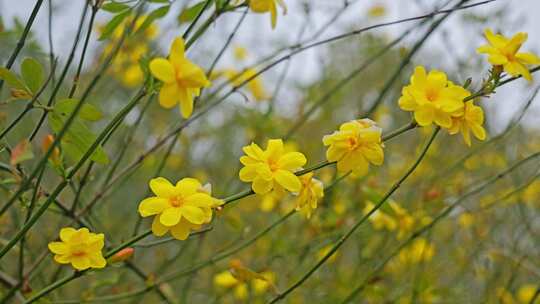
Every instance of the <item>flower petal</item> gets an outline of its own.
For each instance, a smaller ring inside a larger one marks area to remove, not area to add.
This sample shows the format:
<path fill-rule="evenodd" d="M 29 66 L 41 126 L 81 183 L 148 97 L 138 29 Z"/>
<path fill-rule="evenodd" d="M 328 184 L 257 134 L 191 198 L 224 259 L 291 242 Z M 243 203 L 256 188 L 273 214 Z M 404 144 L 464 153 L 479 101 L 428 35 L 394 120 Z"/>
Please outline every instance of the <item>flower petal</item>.
<path fill-rule="evenodd" d="M 301 188 L 301 183 L 298 177 L 289 171 L 283 170 L 278 170 L 274 173 L 274 177 L 277 183 L 284 187 L 286 189 L 292 192 L 299 192 Z"/>
<path fill-rule="evenodd" d="M 68 252 L 68 247 L 65 243 L 61 242 L 50 242 L 48 245 L 49 250 L 53 253 L 56 254 L 64 254 Z"/>
<path fill-rule="evenodd" d="M 165 83 L 172 83 L 176 81 L 176 77 L 174 68 L 172 64 L 168 60 L 164 58 L 156 58 L 151 61 L 149 65 L 150 70 L 153 76 Z"/>
<path fill-rule="evenodd" d="M 182 205 L 184 206 L 180 207 L 182 216 L 187 220 L 192 223 L 195 224 L 202 224 L 206 218 L 204 213 L 200 208 L 188 205 Z"/>
<path fill-rule="evenodd" d="M 78 231 L 73 228 L 69 227 L 65 228 L 62 228 L 60 231 L 60 239 L 65 242 L 68 242 L 71 238 L 71 237 Z"/>
<path fill-rule="evenodd" d="M 298 152 L 290 152 L 285 154 L 279 158 L 277 165 L 282 169 L 289 170 L 294 170 L 299 168 L 305 165 L 307 161 L 306 157 L 302 153 Z"/>
<path fill-rule="evenodd" d="M 169 206 L 168 199 L 164 198 L 155 197 L 151 197 L 143 200 L 139 205 L 138 210 L 141 216 L 145 217 L 161 213 L 166 208 Z"/>
<path fill-rule="evenodd" d="M 152 191 L 156 196 L 164 198 L 169 198 L 176 195 L 176 190 L 174 186 L 166 179 L 162 177 L 157 177 L 159 178 L 155 178 L 150 181 L 149 185 Z"/>
<path fill-rule="evenodd" d="M 169 231 L 169 227 L 167 227 L 161 224 L 160 221 L 159 216 L 156 216 L 153 221 L 152 223 L 151 230 L 152 228 L 152 233 L 157 236 L 162 236 L 168 232 Z"/>
<path fill-rule="evenodd" d="M 272 180 L 268 180 L 258 177 L 253 180 L 252 186 L 252 190 L 257 194 L 265 194 L 269 192 L 271 190 L 273 186 L 273 182 Z"/>
<path fill-rule="evenodd" d="M 160 223 L 168 227 L 170 227 L 176 225 L 180 220 L 182 216 L 182 213 L 181 208 L 177 207 L 171 207 L 173 208 L 168 208 L 163 211 L 159 217 L 160 219 Z"/>
<path fill-rule="evenodd" d="M 164 108 L 169 109 L 173 107 L 178 103 L 179 97 L 179 92 L 178 87 L 176 83 L 172 83 L 168 84 L 164 84 L 160 90 L 159 97 L 159 101 L 160 105 Z"/>

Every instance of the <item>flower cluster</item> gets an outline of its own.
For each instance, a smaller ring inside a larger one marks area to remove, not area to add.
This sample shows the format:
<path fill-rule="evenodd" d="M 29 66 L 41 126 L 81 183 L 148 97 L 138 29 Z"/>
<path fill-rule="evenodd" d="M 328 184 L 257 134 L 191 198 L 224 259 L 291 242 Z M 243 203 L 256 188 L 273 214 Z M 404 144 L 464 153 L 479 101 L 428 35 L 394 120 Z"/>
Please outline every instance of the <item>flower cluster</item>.
<path fill-rule="evenodd" d="M 383 144 L 381 138 L 382 130 L 371 119 L 361 119 L 347 122 L 341 125 L 338 131 L 323 137 L 323 141 L 324 145 L 329 147 L 326 153 L 327 160 L 330 162 L 337 162 L 338 171 L 345 173 L 352 171 L 353 175 L 362 176 L 368 174 L 369 163 L 379 166 L 383 163 L 384 159 Z"/>
<path fill-rule="evenodd" d="M 107 264 L 102 254 L 102 249 L 104 246 L 104 235 L 92 233 L 86 228 L 81 228 L 77 230 L 73 228 L 62 228 L 60 231 L 60 242 L 50 242 L 48 245 L 49 250 L 55 254 L 54 259 L 57 262 L 61 264 L 71 264 L 74 268 L 80 271 L 90 268 L 103 268 Z"/>
<path fill-rule="evenodd" d="M 189 235 L 192 230 L 199 229 L 202 224 L 211 222 L 212 216 L 212 210 L 220 205 L 221 201 L 212 197 L 209 190 L 204 188 L 199 181 L 193 178 L 183 178 L 173 186 L 166 178 L 159 177 L 151 180 L 149 186 L 155 196 L 143 200 L 139 206 L 139 212 L 142 217 L 155 216 L 152 225 L 152 232 L 157 236 L 162 236 L 170 231 L 173 237 L 179 240 L 185 240 Z"/>
<path fill-rule="evenodd" d="M 443 128 L 448 129 L 450 134 L 455 134 L 461 130 L 466 143 L 470 146 L 470 129 L 476 137 L 481 140 L 485 140 L 485 131 L 482 126 L 483 122 L 483 110 L 478 106 L 474 105 L 472 100 L 464 102 L 471 94 L 467 89 L 455 84 L 447 79 L 447 75 L 441 71 L 433 70 L 427 73 L 424 67 L 418 66 L 411 77 L 410 84 L 404 87 L 398 103 L 401 109 L 414 112 L 414 117 L 419 126 L 427 126 L 435 124 Z"/>

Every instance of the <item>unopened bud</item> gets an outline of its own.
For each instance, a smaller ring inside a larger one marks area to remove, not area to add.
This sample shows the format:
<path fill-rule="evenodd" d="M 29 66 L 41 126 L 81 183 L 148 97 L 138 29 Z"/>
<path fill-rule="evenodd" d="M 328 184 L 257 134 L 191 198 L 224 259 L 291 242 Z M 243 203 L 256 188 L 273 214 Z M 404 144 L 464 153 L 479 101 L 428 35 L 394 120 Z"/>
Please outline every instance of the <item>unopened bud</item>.
<path fill-rule="evenodd" d="M 125 261 L 129 259 L 133 256 L 134 252 L 134 248 L 130 247 L 129 247 L 121 250 L 112 256 L 108 261 L 112 263 Z"/>
<path fill-rule="evenodd" d="M 25 90 L 19 89 L 11 89 L 11 96 L 16 99 L 31 99 L 32 97 L 32 95 Z"/>
<path fill-rule="evenodd" d="M 55 139 L 53 135 L 49 134 L 47 135 L 46 135 L 42 142 L 41 148 L 44 154 L 45 153 L 46 153 L 54 141 Z M 56 147 L 52 153 L 50 157 L 50 159 L 54 162 L 52 163 L 58 164 L 60 161 L 60 150 Z"/>

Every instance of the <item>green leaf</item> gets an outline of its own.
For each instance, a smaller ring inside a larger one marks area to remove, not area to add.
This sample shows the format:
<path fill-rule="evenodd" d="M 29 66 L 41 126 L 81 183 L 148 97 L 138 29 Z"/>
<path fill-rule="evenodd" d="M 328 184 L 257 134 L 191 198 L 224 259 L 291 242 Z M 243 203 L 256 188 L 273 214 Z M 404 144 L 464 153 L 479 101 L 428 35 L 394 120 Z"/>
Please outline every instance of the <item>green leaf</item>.
<path fill-rule="evenodd" d="M 62 140 L 61 145 L 62 149 L 67 156 L 74 161 L 79 161 L 90 148 L 97 138 L 85 124 L 80 121 L 75 120 L 70 127 Z M 90 158 L 91 160 L 101 164 L 109 164 L 109 159 L 103 148 L 99 145 L 91 155 Z M 65 118 L 54 112 L 48 116 L 50 127 L 56 132 L 60 130 L 65 122 Z"/>
<path fill-rule="evenodd" d="M 189 22 L 194 20 L 195 18 L 201 11 L 204 7 L 206 2 L 208 1 L 204 0 L 192 6 L 185 9 L 180 15 L 178 19 L 180 23 L 184 23 Z"/>
<path fill-rule="evenodd" d="M 32 58 L 28 57 L 23 60 L 21 66 L 21 74 L 23 79 L 25 83 L 32 93 L 36 93 L 40 89 L 43 82 L 44 76 L 43 68 L 41 64 L 36 60 Z"/>
<path fill-rule="evenodd" d="M 109 38 L 114 31 L 122 22 L 126 17 L 130 15 L 131 11 L 131 9 L 130 9 L 118 14 L 109 21 L 105 26 L 98 40 L 104 40 Z"/>
<path fill-rule="evenodd" d="M 170 3 L 169 0 L 149 0 L 146 2 L 155 3 Z"/>
<path fill-rule="evenodd" d="M 145 18 L 143 23 L 141 25 L 137 30 L 137 33 L 140 33 L 147 29 L 156 19 L 159 19 L 165 16 L 168 12 L 170 8 L 170 5 L 166 5 L 158 8 L 149 13 L 147 17 Z"/>
<path fill-rule="evenodd" d="M 0 68 L 0 79 L 2 79 L 10 86 L 14 88 L 23 90 L 27 90 L 27 88 L 23 82 L 17 75 L 5 68 L 1 67 Z"/>
<path fill-rule="evenodd" d="M 54 107 L 54 112 L 66 118 L 71 114 L 76 107 L 79 101 L 76 99 L 65 99 L 56 103 Z M 77 116 L 84 120 L 93 121 L 97 121 L 102 118 L 102 114 L 100 110 L 96 106 L 86 103 L 82 107 Z"/>
<path fill-rule="evenodd" d="M 111 13 L 118 13 L 128 9 L 130 9 L 131 8 L 127 5 L 122 3 L 114 2 L 110 2 L 101 6 L 101 9 Z"/>

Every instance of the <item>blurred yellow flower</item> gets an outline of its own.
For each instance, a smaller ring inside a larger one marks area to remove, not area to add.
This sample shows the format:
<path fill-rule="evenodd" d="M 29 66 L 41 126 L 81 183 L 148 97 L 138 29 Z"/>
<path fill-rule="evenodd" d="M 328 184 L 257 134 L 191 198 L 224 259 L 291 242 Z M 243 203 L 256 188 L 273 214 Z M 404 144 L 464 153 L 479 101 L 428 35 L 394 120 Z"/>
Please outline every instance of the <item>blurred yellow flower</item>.
<path fill-rule="evenodd" d="M 202 224 L 210 222 L 212 215 L 212 209 L 220 205 L 223 202 L 210 196 L 209 190 L 204 188 L 199 181 L 193 178 L 183 178 L 173 186 L 166 178 L 159 177 L 151 180 L 149 184 L 152 191 L 156 196 L 144 199 L 140 204 L 138 209 L 141 216 L 144 217 L 155 215 L 152 225 L 152 233 L 157 236 L 162 236 L 170 231 L 173 237 L 180 240 L 184 240 L 188 237 L 191 230 L 199 229 Z"/>
<path fill-rule="evenodd" d="M 261 101 L 269 99 L 270 97 L 262 81 L 262 79 L 259 75 L 255 77 L 254 76 L 257 75 L 257 71 L 253 68 L 249 68 L 241 72 L 239 72 L 233 69 L 226 69 L 217 71 L 211 75 L 211 79 L 216 79 L 223 75 L 233 86 L 239 86 L 243 84 L 246 80 L 251 79 L 245 86 L 250 93 L 256 101 Z M 253 79 L 250 78 L 254 77 Z"/>
<path fill-rule="evenodd" d="M 276 1 L 282 9 L 285 15 L 287 11 L 287 8 L 283 0 L 249 0 L 249 7 L 253 12 L 258 13 L 265 13 L 269 12 L 271 19 L 271 24 L 272 28 L 275 28 L 277 21 L 277 8 Z"/>
<path fill-rule="evenodd" d="M 299 177 L 302 185 L 301 189 L 296 200 L 296 210 L 301 212 L 305 214 L 307 218 L 311 218 L 312 211 L 316 209 L 318 201 L 324 196 L 324 187 L 321 181 L 317 179 L 313 178 L 314 172 L 310 172 Z"/>
<path fill-rule="evenodd" d="M 529 81 L 532 81 L 532 76 L 527 67 L 527 65 L 536 65 L 540 64 L 540 58 L 535 54 L 528 52 L 518 52 L 522 45 L 527 39 L 527 33 L 519 32 L 509 39 L 500 34 L 494 34 L 490 29 L 486 29 L 484 33 L 488 43 L 477 48 L 477 53 L 483 53 L 488 55 L 488 61 L 495 66 L 502 66 L 505 72 L 513 76 L 521 75 L 522 76 Z"/>
<path fill-rule="evenodd" d="M 517 298 L 519 302 L 519 303 L 528 304 L 530 303 L 535 304 L 539 304 L 540 302 L 540 297 L 537 297 L 535 301 L 531 302 L 540 287 L 540 285 L 536 284 L 527 284 L 520 286 L 520 287 L 517 292 Z"/>
<path fill-rule="evenodd" d="M 369 17 L 375 18 L 384 16 L 385 14 L 386 16 L 386 8 L 384 5 L 380 4 L 376 4 L 372 6 L 369 9 L 367 13 Z"/>
<path fill-rule="evenodd" d="M 191 116 L 193 109 L 194 97 L 199 96 L 201 88 L 210 86 L 210 82 L 201 68 L 187 59 L 184 52 L 185 48 L 183 39 L 179 37 L 174 40 L 170 50 L 169 59 L 161 58 L 156 58 L 151 61 L 149 66 L 152 75 L 164 83 L 160 91 L 159 98 L 160 105 L 165 108 L 172 108 L 179 102 L 180 108 L 183 118 L 187 118 Z"/>
<path fill-rule="evenodd" d="M 344 173 L 352 171 L 354 175 L 363 176 L 368 173 L 369 163 L 379 166 L 383 164 L 384 159 L 383 144 L 381 140 L 381 130 L 371 119 L 361 119 L 347 122 L 341 125 L 339 130 L 329 135 L 323 136 L 323 144 L 329 147 L 326 153 L 326 157 L 329 162 L 337 162 L 338 171 Z"/>
<path fill-rule="evenodd" d="M 246 48 L 239 46 L 235 46 L 234 51 L 233 49 L 234 58 L 239 61 L 242 61 L 248 58 L 248 52 Z"/>
<path fill-rule="evenodd" d="M 233 288 L 235 298 L 239 300 L 244 300 L 248 298 L 249 292 L 248 290 L 252 291 L 254 295 L 259 295 L 265 293 L 270 289 L 275 290 L 275 284 L 276 277 L 274 273 L 270 271 L 256 272 L 246 267 L 238 260 L 232 260 L 230 263 L 230 269 L 219 273 L 214 276 L 214 284 L 219 287 L 228 288 Z M 248 284 L 251 284 L 251 288 L 248 288 Z"/>
<path fill-rule="evenodd" d="M 73 228 L 69 227 L 60 229 L 60 242 L 50 242 L 48 245 L 49 250 L 55 254 L 54 259 L 57 262 L 61 264 L 66 264 L 70 263 L 76 269 L 80 271 L 90 268 L 103 268 L 107 264 L 102 254 L 102 249 L 104 245 L 104 234 L 98 234 L 92 233 L 86 228 L 81 228 L 77 230 Z"/>
<path fill-rule="evenodd" d="M 385 229 L 389 231 L 393 231 L 397 228 L 397 224 L 395 220 L 390 216 L 386 213 L 379 209 L 374 212 L 371 215 L 368 219 L 376 230 L 380 230 Z M 374 209 L 375 205 L 370 201 L 366 201 L 366 204 L 363 210 L 363 214 L 366 215 Z"/>
<path fill-rule="evenodd" d="M 474 105 L 473 100 L 466 102 L 464 107 L 459 116 L 452 117 L 452 124 L 448 131 L 452 135 L 461 132 L 464 140 L 467 145 L 471 146 L 470 132 L 472 132 L 475 137 L 480 140 L 485 140 L 486 136 L 486 132 L 483 127 L 484 119 L 484 113 L 481 107 Z"/>
<path fill-rule="evenodd" d="M 267 146 L 266 150 L 262 150 L 257 144 L 253 143 L 242 148 L 246 155 L 241 157 L 240 161 L 244 166 L 239 173 L 239 178 L 244 182 L 252 182 L 252 188 L 255 193 L 260 194 L 265 194 L 278 187 L 282 187 L 292 192 L 298 192 L 302 189 L 300 179 L 293 173 L 302 167 L 307 161 L 305 156 L 299 152 L 285 152 L 282 139 L 272 139 L 267 141 Z"/>
<path fill-rule="evenodd" d="M 405 248 L 400 251 L 398 258 L 400 262 L 405 264 L 408 263 L 413 264 L 421 262 L 430 261 L 435 253 L 435 246 L 424 238 L 416 238 L 412 243 L 412 244 Z"/>
<path fill-rule="evenodd" d="M 424 67 L 418 66 L 411 77 L 410 84 L 402 89 L 402 95 L 398 101 L 400 108 L 406 111 L 413 111 L 415 119 L 420 126 L 427 126 L 434 123 L 444 128 L 450 128 L 452 125 L 452 116 L 458 116 L 464 105 L 463 99 L 470 95 L 470 92 L 460 86 L 454 84 L 448 80 L 446 74 L 440 71 L 434 70 L 427 73 Z"/>
<path fill-rule="evenodd" d="M 323 247 L 317 251 L 317 256 L 318 260 L 321 260 L 322 259 L 332 250 L 333 246 L 334 245 L 330 244 Z M 335 262 L 335 261 L 339 255 L 339 250 L 335 252 L 328 258 L 327 263 L 331 263 Z"/>

